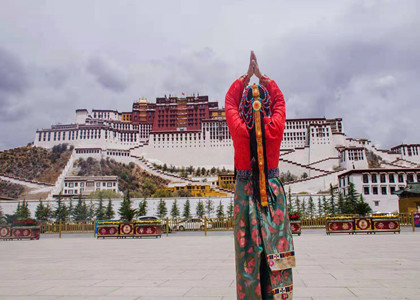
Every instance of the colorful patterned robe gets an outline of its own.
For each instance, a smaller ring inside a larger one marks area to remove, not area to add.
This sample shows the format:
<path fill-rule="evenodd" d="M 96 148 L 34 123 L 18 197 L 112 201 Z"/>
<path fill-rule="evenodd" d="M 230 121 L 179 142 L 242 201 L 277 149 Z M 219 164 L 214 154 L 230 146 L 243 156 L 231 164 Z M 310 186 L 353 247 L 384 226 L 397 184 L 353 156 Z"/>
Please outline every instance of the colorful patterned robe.
<path fill-rule="evenodd" d="M 238 300 L 293 299 L 293 288 L 292 269 L 295 265 L 295 259 L 292 235 L 287 210 L 285 193 L 279 178 L 269 178 L 269 187 L 274 199 L 269 201 L 269 207 L 261 207 L 259 202 L 254 201 L 253 196 L 252 179 L 246 179 L 238 178 L 236 182 L 234 204 L 234 226 L 235 244 L 237 296 Z"/>

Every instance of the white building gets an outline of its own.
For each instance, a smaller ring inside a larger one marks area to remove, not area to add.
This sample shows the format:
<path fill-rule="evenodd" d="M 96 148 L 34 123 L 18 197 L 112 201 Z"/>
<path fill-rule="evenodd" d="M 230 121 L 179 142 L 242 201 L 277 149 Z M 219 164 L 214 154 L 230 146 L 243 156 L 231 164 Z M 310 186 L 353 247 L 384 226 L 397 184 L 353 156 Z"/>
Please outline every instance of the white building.
<path fill-rule="evenodd" d="M 113 110 L 92 110 L 80 109 L 76 111 L 75 123 L 64 125 L 54 125 L 47 129 L 36 130 L 34 146 L 49 148 L 59 144 L 66 143 L 75 146 L 75 159 L 91 157 L 98 159 L 113 158 L 120 162 L 127 163 L 134 162 L 143 167 L 148 163 L 211 168 L 216 167 L 225 168 L 233 170 L 234 152 L 230 133 L 222 110 L 217 107 L 217 103 L 184 99 L 172 99 L 160 99 L 159 103 L 135 102 L 132 112 L 123 113 Z M 346 137 L 341 119 L 309 118 L 307 119 L 287 119 L 279 159 L 279 168 L 281 173 L 289 172 L 297 177 L 295 181 L 286 183 L 294 193 L 302 192 L 313 193 L 325 192 L 331 185 L 338 185 L 344 173 L 353 171 L 356 179 L 359 170 L 373 170 L 368 167 L 379 167 L 384 170 L 389 169 L 420 169 L 420 144 L 404 144 L 396 146 L 389 150 L 377 149 L 369 140 Z M 377 185 L 378 193 L 373 195 L 374 186 L 369 186 L 370 194 L 366 197 L 374 210 L 392 211 L 399 207 L 393 202 L 397 198 L 389 194 L 382 194 L 382 185 Z M 366 185 L 357 186 L 358 192 L 364 192 Z M 170 124 L 176 124 L 173 129 Z"/>
<path fill-rule="evenodd" d="M 110 190 L 119 193 L 118 178 L 117 176 L 67 176 L 64 180 L 64 186 L 62 192 L 63 196 L 75 196 L 80 194 L 87 195 L 93 192 L 97 191 Z"/>
<path fill-rule="evenodd" d="M 420 168 L 404 168 L 384 169 L 380 168 L 378 169 L 352 169 L 343 173 L 338 176 L 339 186 L 339 191 L 346 195 L 350 182 L 354 184 L 357 192 L 362 195 L 366 201 L 371 207 L 373 211 L 386 212 L 393 212 L 398 211 L 398 196 L 393 193 L 397 190 L 402 189 L 410 182 L 420 182 Z"/>

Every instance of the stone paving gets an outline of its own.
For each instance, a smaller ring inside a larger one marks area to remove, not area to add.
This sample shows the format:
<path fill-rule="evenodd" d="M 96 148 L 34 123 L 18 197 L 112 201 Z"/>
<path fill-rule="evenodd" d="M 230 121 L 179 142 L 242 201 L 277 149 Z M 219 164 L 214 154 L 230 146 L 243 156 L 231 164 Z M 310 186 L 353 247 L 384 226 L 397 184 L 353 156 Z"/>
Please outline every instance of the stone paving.
<path fill-rule="evenodd" d="M 11 299 L 15 300 L 84 299 L 127 300 L 138 299 L 231 300 L 236 299 L 235 286 L 234 253 L 232 232 L 210 232 L 206 238 L 200 233 L 175 234 L 157 239 L 95 240 L 91 234 L 79 235 L 67 234 L 60 239 L 56 236 L 43 235 L 39 241 L 24 241 L 0 242 L 0 300 Z M 401 234 L 353 235 L 335 235 L 327 236 L 323 230 L 304 230 L 302 236 L 295 236 L 295 245 L 298 265 L 294 271 L 295 299 L 305 300 L 334 299 L 420 299 L 420 232 L 413 233 L 406 229 Z"/>

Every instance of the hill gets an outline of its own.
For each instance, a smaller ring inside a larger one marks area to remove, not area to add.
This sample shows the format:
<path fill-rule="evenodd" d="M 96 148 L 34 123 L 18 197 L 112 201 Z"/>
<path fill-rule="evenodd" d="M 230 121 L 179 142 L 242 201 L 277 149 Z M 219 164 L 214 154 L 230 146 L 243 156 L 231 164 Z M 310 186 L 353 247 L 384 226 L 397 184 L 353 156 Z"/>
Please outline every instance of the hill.
<path fill-rule="evenodd" d="M 65 144 L 61 144 L 53 147 L 51 150 L 38 147 L 28 146 L 20 147 L 4 151 L 0 153 L 0 174 L 8 176 L 13 176 L 29 180 L 35 180 L 41 182 L 50 183 L 54 184 L 65 166 L 71 154 L 73 148 Z"/>
<path fill-rule="evenodd" d="M 12 183 L 7 181 L 0 180 L 0 196 L 3 196 L 11 198 L 18 198 L 24 193 L 25 189 L 25 187 L 19 184 Z"/>
<path fill-rule="evenodd" d="M 167 185 L 168 181 L 156 176 L 150 174 L 146 172 L 133 163 L 125 164 L 117 162 L 112 159 L 103 159 L 99 161 L 90 157 L 86 159 L 79 158 L 74 164 L 73 174 L 79 176 L 118 176 L 120 190 L 124 192 L 130 191 L 130 195 L 133 197 L 150 197 L 155 193 L 157 189 L 162 189 Z"/>

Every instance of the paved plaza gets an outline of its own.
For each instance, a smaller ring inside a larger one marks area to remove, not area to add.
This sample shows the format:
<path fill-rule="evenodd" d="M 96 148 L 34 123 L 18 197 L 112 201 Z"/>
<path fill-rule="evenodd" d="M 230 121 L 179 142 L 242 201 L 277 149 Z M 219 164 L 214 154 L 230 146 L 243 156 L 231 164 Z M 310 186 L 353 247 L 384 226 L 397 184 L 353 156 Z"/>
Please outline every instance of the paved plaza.
<path fill-rule="evenodd" d="M 60 239 L 56 236 L 43 235 L 39 241 L 24 241 L 0 242 L 0 300 L 99 299 L 111 300 L 152 299 L 236 300 L 235 287 L 234 252 L 232 232 L 210 232 L 206 238 L 200 233 L 177 233 L 158 239 L 97 240 L 90 234 L 67 234 Z M 353 235 L 335 235 L 327 236 L 323 230 L 304 230 L 302 236 L 295 236 L 297 266 L 294 272 L 295 299 L 420 299 L 420 234 L 405 229 L 401 234 Z"/>

